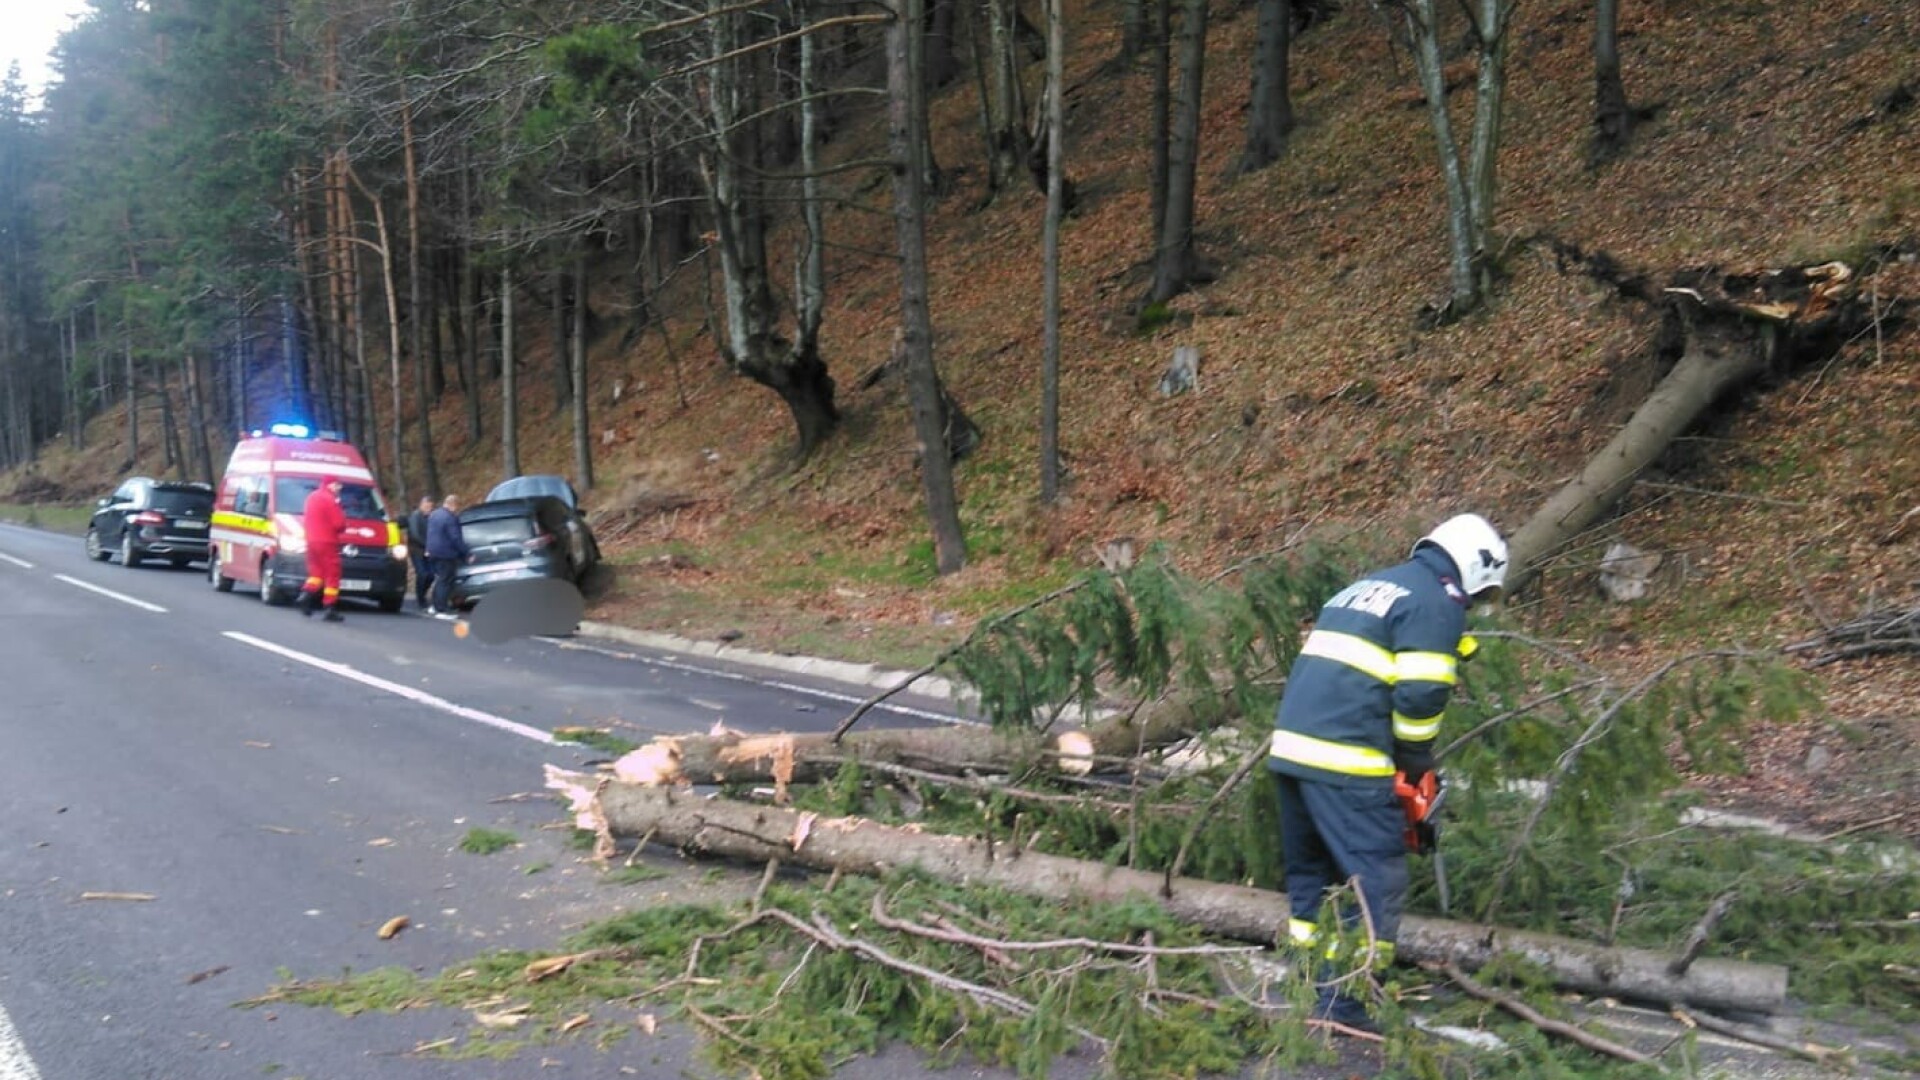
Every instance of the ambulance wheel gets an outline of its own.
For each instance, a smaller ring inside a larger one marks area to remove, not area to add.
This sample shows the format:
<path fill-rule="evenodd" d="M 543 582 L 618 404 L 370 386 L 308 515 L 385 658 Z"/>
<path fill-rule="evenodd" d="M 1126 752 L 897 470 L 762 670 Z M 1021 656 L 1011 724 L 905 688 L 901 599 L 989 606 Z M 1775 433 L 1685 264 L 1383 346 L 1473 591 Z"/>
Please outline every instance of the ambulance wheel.
<path fill-rule="evenodd" d="M 262 602 L 270 606 L 279 606 L 285 603 L 287 598 L 277 587 L 276 579 L 270 563 L 263 562 L 260 571 L 259 595 Z"/>
<path fill-rule="evenodd" d="M 134 568 L 140 565 L 141 557 L 136 551 L 130 534 L 123 533 L 122 541 L 120 547 L 120 557 L 123 568 Z"/>
<path fill-rule="evenodd" d="M 221 571 L 222 565 L 217 548 L 210 552 L 208 559 L 208 578 L 215 589 L 220 592 L 231 592 L 235 584 L 234 579 L 225 576 Z"/>

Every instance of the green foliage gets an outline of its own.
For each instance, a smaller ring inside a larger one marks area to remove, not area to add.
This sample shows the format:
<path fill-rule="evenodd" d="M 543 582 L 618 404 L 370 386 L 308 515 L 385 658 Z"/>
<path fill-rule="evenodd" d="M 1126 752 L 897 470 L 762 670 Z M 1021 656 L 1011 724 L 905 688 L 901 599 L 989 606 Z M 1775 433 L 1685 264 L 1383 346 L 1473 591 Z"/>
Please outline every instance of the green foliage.
<path fill-rule="evenodd" d="M 1066 705 L 1094 706 L 1106 690 L 1140 700 L 1174 688 L 1216 701 L 1227 697 L 1245 714 L 1265 713 L 1273 704 L 1272 679 L 1290 663 L 1297 644 L 1297 628 L 1335 588 L 1342 573 L 1330 553 L 1312 550 L 1296 562 L 1264 559 L 1241 568 L 1242 590 L 1206 587 L 1179 573 L 1157 548 L 1120 574 L 1092 570 L 1055 594 L 1058 603 L 1037 603 L 981 624 L 949 661 L 956 673 L 980 693 L 984 709 L 996 725 L 1041 725 Z"/>
<path fill-rule="evenodd" d="M 518 838 L 512 833 L 477 827 L 470 830 L 458 845 L 463 852 L 479 855 L 490 855 L 506 849 L 518 844 Z"/>

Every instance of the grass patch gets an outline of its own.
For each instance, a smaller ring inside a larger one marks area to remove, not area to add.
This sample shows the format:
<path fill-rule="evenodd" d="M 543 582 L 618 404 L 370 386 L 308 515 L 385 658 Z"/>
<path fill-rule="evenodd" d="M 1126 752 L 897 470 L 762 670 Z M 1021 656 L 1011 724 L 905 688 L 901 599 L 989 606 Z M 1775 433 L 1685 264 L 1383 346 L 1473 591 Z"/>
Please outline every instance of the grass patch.
<path fill-rule="evenodd" d="M 514 834 L 502 831 L 477 827 L 470 830 L 459 844 L 460 850 L 474 855 L 490 855 L 512 847 L 520 843 Z"/>
<path fill-rule="evenodd" d="M 0 504 L 0 521 L 76 536 L 84 535 L 93 513 L 93 507 L 46 504 Z"/>
<path fill-rule="evenodd" d="M 637 748 L 640 744 L 602 729 L 565 726 L 553 729 L 557 739 L 589 747 L 615 757 L 621 756 Z"/>

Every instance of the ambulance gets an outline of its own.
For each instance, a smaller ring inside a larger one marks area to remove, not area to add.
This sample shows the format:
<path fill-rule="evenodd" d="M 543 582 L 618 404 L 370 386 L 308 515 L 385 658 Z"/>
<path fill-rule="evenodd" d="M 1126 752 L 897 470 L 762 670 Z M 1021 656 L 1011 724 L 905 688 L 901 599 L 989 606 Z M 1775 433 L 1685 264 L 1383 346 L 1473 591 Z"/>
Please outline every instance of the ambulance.
<path fill-rule="evenodd" d="M 255 591 L 269 605 L 285 604 L 300 591 L 307 575 L 303 513 L 306 499 L 328 476 L 342 480 L 339 500 L 348 523 L 342 537 L 341 597 L 373 600 L 383 611 L 398 612 L 407 593 L 408 558 L 400 525 L 389 517 L 387 506 L 362 455 L 352 445 L 323 433 L 314 436 L 304 425 L 278 424 L 250 434 L 237 442 L 218 490 L 211 520 L 208 579 L 218 591 L 231 592 L 237 583 Z"/>

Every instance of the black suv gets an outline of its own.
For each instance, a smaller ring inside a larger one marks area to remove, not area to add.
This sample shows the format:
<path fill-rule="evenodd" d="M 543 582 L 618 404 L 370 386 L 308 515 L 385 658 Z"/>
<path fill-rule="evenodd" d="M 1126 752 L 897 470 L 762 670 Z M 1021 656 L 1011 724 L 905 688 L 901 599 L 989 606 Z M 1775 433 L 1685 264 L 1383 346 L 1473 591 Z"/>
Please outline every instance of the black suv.
<path fill-rule="evenodd" d="M 216 496 L 210 485 L 194 482 L 165 481 L 136 476 L 123 482 L 113 494 L 99 500 L 84 537 L 88 556 L 104 563 L 117 551 L 124 567 L 133 568 L 146 558 L 165 559 L 177 567 L 208 557 L 210 521 Z"/>

